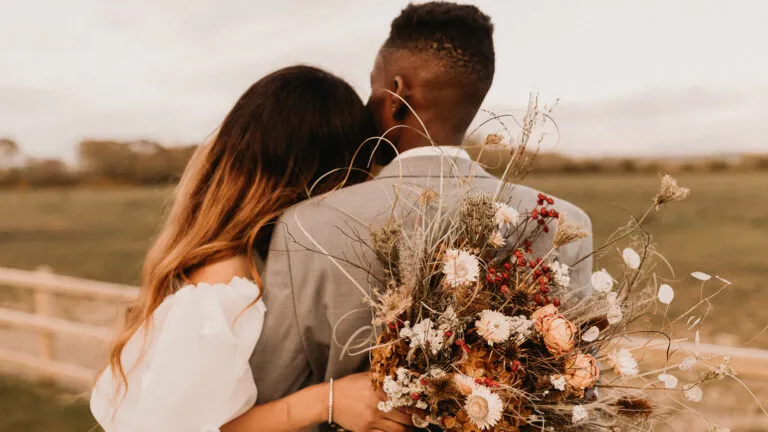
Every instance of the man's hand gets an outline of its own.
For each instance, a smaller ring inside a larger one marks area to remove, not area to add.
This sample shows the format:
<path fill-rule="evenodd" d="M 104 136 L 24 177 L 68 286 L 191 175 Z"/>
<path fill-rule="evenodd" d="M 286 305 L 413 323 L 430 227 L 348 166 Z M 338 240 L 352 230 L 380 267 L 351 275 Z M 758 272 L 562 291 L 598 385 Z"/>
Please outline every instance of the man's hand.
<path fill-rule="evenodd" d="M 381 412 L 378 408 L 379 402 L 385 401 L 386 397 L 383 392 L 374 390 L 368 372 L 348 376 L 334 382 L 334 401 L 333 405 L 334 421 L 346 430 L 358 432 L 378 431 L 383 432 L 405 432 L 412 426 L 411 415 L 395 409 L 387 413 Z"/>

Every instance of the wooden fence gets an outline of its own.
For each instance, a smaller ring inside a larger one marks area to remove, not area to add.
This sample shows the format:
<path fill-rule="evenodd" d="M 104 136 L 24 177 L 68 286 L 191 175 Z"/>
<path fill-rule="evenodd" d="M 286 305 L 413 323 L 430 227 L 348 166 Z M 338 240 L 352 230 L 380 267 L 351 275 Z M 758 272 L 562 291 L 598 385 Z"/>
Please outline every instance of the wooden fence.
<path fill-rule="evenodd" d="M 138 287 L 80 279 L 52 274 L 45 272 L 0 268 L 0 288 L 7 286 L 33 290 L 34 314 L 0 307 L 0 325 L 36 331 L 40 346 L 39 356 L 10 350 L 0 347 L 0 361 L 12 362 L 32 369 L 44 376 L 56 379 L 91 383 L 97 371 L 78 365 L 57 360 L 54 351 L 54 339 L 57 334 L 88 338 L 101 342 L 109 341 L 113 335 L 113 328 L 96 326 L 51 316 L 57 296 L 78 297 L 91 300 L 96 299 L 124 306 L 138 295 Z M 768 382 L 768 350 L 701 344 L 699 349 L 702 354 L 708 356 L 731 355 L 733 367 L 743 376 Z M 666 346 L 662 341 L 632 339 L 630 345 L 646 345 L 656 348 L 646 359 L 653 362 L 664 361 Z M 683 343 L 676 347 L 692 353 L 695 348 L 692 343 Z"/>
<path fill-rule="evenodd" d="M 0 307 L 0 325 L 36 331 L 39 345 L 38 356 L 0 347 L 0 361 L 11 362 L 33 370 L 42 376 L 54 379 L 91 383 L 97 371 L 78 365 L 57 360 L 54 350 L 54 338 L 58 335 L 66 335 L 92 339 L 101 342 L 109 342 L 114 334 L 114 329 L 53 317 L 57 296 L 77 297 L 92 300 L 98 300 L 125 306 L 138 295 L 138 287 L 80 279 L 52 274 L 44 271 L 28 271 L 4 268 L 0 268 L 0 286 L 13 287 L 31 290 L 33 294 L 34 312 L 30 313 Z"/>

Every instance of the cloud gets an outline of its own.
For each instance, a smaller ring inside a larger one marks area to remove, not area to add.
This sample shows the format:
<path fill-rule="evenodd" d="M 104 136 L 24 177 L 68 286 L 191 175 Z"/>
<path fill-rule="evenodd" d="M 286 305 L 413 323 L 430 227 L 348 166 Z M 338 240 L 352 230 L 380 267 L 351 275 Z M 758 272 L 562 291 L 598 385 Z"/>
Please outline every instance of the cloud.
<path fill-rule="evenodd" d="M 560 151 L 574 155 L 618 155 L 633 154 L 649 156 L 699 154 L 728 154 L 752 151 L 768 152 L 768 124 L 764 120 L 768 115 L 768 87 L 736 88 L 707 88 L 695 87 L 686 89 L 654 89 L 624 97 L 619 97 L 584 103 L 565 103 L 555 109 L 553 115 L 561 131 Z"/>

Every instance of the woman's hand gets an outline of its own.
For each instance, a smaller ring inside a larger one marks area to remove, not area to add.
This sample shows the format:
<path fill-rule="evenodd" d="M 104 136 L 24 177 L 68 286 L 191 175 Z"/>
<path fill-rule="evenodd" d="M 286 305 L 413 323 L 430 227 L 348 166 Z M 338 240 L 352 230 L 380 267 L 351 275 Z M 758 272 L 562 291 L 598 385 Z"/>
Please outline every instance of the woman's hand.
<path fill-rule="evenodd" d="M 412 426 L 411 415 L 395 409 L 387 413 L 381 412 L 378 408 L 378 403 L 387 399 L 382 391 L 376 391 L 373 387 L 368 373 L 364 372 L 345 377 L 334 382 L 334 393 L 333 410 L 334 422 L 348 430 L 358 432 L 376 431 L 389 432 L 405 432 Z"/>

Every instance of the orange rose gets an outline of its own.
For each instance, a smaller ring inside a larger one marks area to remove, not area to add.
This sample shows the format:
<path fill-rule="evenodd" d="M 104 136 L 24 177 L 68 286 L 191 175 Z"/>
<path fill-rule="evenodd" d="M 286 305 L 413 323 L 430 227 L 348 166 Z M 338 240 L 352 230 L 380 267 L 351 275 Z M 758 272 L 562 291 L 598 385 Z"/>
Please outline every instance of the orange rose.
<path fill-rule="evenodd" d="M 561 355 L 569 353 L 574 349 L 575 341 L 575 336 L 577 331 L 576 327 L 561 315 L 545 316 L 541 321 L 541 333 L 545 344 L 549 352 L 554 355 Z"/>
<path fill-rule="evenodd" d="M 582 395 L 584 390 L 595 385 L 599 378 L 599 369 L 593 355 L 578 353 L 566 361 L 566 367 L 565 374 L 566 382 Z"/>
<path fill-rule="evenodd" d="M 531 314 L 530 319 L 534 322 L 534 326 L 536 331 L 543 334 L 542 327 L 542 323 L 544 319 L 553 317 L 559 315 L 559 310 L 552 304 L 539 308 Z"/>

